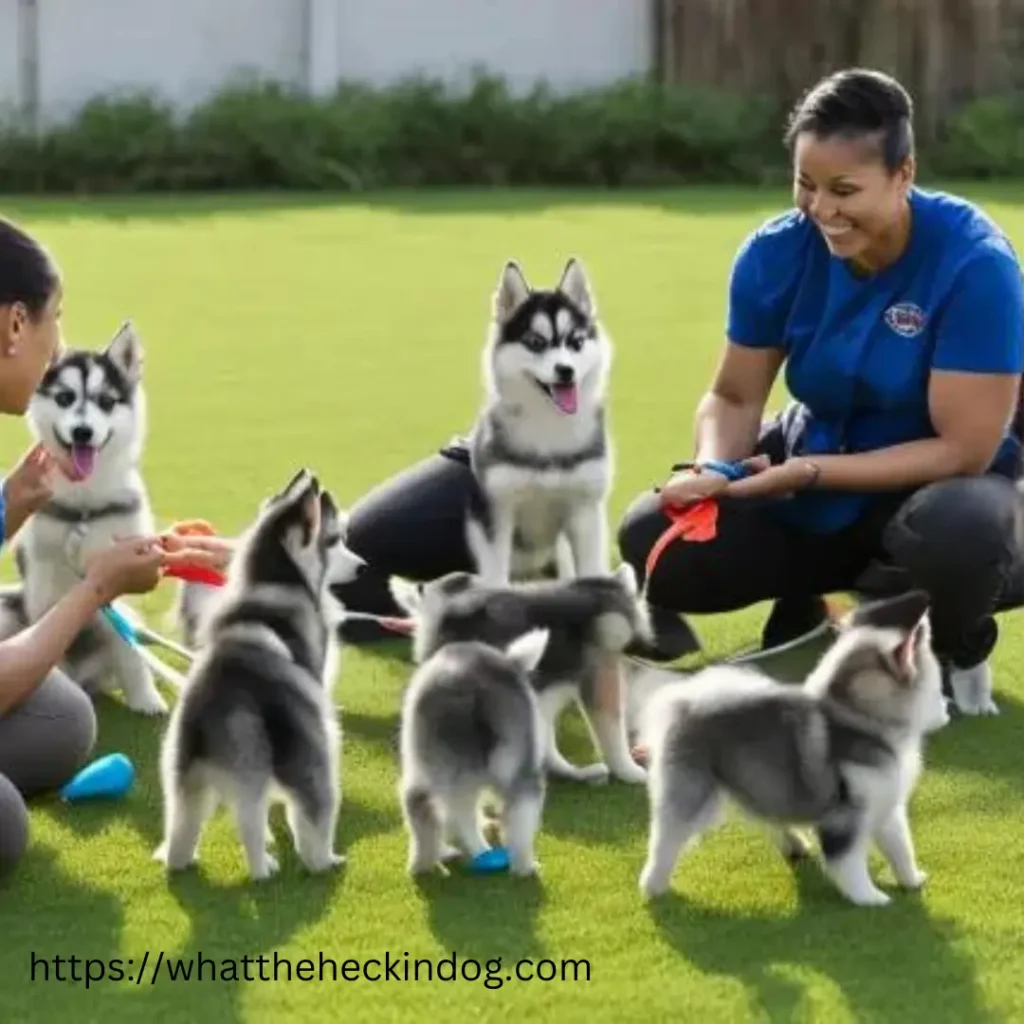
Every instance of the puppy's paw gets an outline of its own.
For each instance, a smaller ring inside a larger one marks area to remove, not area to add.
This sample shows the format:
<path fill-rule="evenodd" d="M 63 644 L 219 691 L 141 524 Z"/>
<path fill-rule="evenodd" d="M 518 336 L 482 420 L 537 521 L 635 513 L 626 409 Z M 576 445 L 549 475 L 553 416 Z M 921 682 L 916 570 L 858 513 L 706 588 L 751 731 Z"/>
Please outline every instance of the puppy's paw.
<path fill-rule="evenodd" d="M 900 885 L 904 888 L 912 891 L 921 889 L 927 880 L 928 876 L 927 872 L 918 869 L 912 874 L 898 879 Z"/>
<path fill-rule="evenodd" d="M 279 864 L 275 856 L 268 853 L 264 856 L 264 863 L 262 867 L 259 867 L 251 871 L 251 878 L 255 881 L 261 881 L 269 879 L 278 873 L 279 869 Z"/>

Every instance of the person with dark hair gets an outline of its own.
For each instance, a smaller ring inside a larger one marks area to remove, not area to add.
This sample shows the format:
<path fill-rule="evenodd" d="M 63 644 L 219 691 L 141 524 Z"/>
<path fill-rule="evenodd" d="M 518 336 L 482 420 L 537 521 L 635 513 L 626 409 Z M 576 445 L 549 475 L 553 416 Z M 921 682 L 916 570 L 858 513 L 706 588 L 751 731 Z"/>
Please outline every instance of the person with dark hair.
<path fill-rule="evenodd" d="M 159 582 L 164 556 L 159 538 L 134 538 L 118 542 L 90 558 L 84 579 L 32 626 L 0 644 L 0 871 L 5 871 L 19 860 L 29 838 L 25 798 L 61 787 L 83 763 L 93 748 L 97 728 L 90 698 L 56 667 L 75 638 L 100 608 L 122 594 L 149 592 Z M 8 221 L 0 220 L 0 414 L 23 415 L 40 380 L 62 346 L 60 320 L 62 293 L 61 278 L 51 258 L 33 238 Z M 2 542 L 9 542 L 30 515 L 45 504 L 52 495 L 52 473 L 72 471 L 59 456 L 37 445 L 7 474 L 0 489 L 0 522 L 3 526 Z"/>
<path fill-rule="evenodd" d="M 696 452 L 657 491 L 637 496 L 620 525 L 617 542 L 624 557 L 640 571 L 672 521 L 666 509 L 713 497 L 720 504 L 716 538 L 706 543 L 668 542 L 647 579 L 651 602 L 681 614 L 714 614 L 774 601 L 762 638 L 765 647 L 795 638 L 825 619 L 825 594 L 847 592 L 864 597 L 917 587 L 930 593 L 933 642 L 962 711 L 994 712 L 988 659 L 998 638 L 994 614 L 1021 600 L 1020 501 L 1015 486 L 1023 464 L 1018 412 L 1024 356 L 1024 290 L 1019 259 L 1007 238 L 986 214 L 965 198 L 916 186 L 912 99 L 895 79 L 871 69 L 849 69 L 830 75 L 809 91 L 792 112 L 785 138 L 792 154 L 795 205 L 756 228 L 738 247 L 729 282 L 726 345 L 695 418 Z M 764 421 L 768 395 L 783 367 L 791 400 L 778 415 Z M 733 465 L 746 460 L 746 473 L 736 480 Z"/>

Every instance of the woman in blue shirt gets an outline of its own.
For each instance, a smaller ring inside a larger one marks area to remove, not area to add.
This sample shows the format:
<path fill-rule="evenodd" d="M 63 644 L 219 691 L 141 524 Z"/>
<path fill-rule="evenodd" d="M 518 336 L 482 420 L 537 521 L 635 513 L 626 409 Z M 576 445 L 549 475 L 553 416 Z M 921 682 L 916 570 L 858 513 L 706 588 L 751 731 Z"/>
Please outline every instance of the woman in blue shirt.
<path fill-rule="evenodd" d="M 77 635 L 103 605 L 123 594 L 148 592 L 160 581 L 160 570 L 165 561 L 159 538 L 138 538 L 119 542 L 90 559 L 85 577 L 30 628 L 0 642 L 0 873 L 17 862 L 27 842 L 28 824 L 24 798 L 62 786 L 81 765 L 93 747 L 96 725 L 90 698 L 56 667 Z M 60 326 L 62 287 L 56 266 L 38 243 L 14 225 L 0 219 L 0 415 L 24 415 L 33 392 L 62 346 Z M 24 521 L 52 497 L 51 475 L 62 470 L 55 456 L 39 445 L 27 453 L 5 477 L 0 488 L 0 543 L 9 543 Z"/>
<path fill-rule="evenodd" d="M 1016 413 L 1024 360 L 1024 295 L 1020 264 L 1009 241 L 977 207 L 958 197 L 916 188 L 911 101 L 901 86 L 886 75 L 856 68 L 831 75 L 810 91 L 793 112 L 787 137 L 794 159 L 795 209 L 763 223 L 739 247 L 730 279 L 726 341 L 716 373 L 697 411 L 695 464 L 672 475 L 658 493 L 639 496 L 619 528 L 621 554 L 643 574 L 649 553 L 670 523 L 662 506 L 708 497 L 721 499 L 717 538 L 707 543 L 672 542 L 654 566 L 648 588 L 652 603 L 679 613 L 704 614 L 736 610 L 764 600 L 776 601 L 763 638 L 767 646 L 792 637 L 822 619 L 824 594 L 847 590 L 869 595 L 916 585 L 931 592 L 934 648 L 950 669 L 950 684 L 963 711 L 994 712 L 987 659 L 997 639 L 993 611 L 1019 601 L 1022 565 L 1015 486 L 1022 454 Z M 770 391 L 782 367 L 793 402 L 765 425 L 762 420 Z M 750 473 L 735 482 L 705 463 L 745 461 Z"/>

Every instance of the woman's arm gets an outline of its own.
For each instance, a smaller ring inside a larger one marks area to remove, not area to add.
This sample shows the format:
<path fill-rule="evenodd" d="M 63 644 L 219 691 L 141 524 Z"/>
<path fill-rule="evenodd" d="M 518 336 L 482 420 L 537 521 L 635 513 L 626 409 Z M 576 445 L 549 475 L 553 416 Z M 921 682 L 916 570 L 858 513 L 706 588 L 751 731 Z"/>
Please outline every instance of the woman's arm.
<path fill-rule="evenodd" d="M 778 348 L 759 347 L 755 348 L 729 342 L 708 391 L 698 405 L 695 424 L 696 460 L 735 461 L 749 457 L 756 444 L 766 403 L 783 360 L 783 351 Z"/>
<path fill-rule="evenodd" d="M 159 583 L 163 554 L 155 539 L 142 537 L 121 540 L 92 556 L 86 568 L 85 579 L 75 585 L 35 623 L 16 635 L 0 643 L 0 715 L 24 699 L 62 659 L 75 638 L 98 610 L 121 595 L 147 593 Z"/>
<path fill-rule="evenodd" d="M 933 357 L 928 394 L 930 416 L 936 436 L 868 452 L 793 459 L 762 474 L 730 484 L 726 492 L 737 497 L 786 493 L 806 487 L 864 492 L 908 489 L 953 476 L 981 474 L 991 465 L 1016 409 L 1024 361 L 1024 289 L 1018 264 L 1004 253 L 991 253 L 977 259 L 966 268 L 942 318 Z"/>
<path fill-rule="evenodd" d="M 0 715 L 4 714 L 32 692 L 38 684 L 62 657 L 78 634 L 96 613 L 111 597 L 100 583 L 86 579 L 76 585 L 36 623 L 7 640 L 0 642 Z"/>

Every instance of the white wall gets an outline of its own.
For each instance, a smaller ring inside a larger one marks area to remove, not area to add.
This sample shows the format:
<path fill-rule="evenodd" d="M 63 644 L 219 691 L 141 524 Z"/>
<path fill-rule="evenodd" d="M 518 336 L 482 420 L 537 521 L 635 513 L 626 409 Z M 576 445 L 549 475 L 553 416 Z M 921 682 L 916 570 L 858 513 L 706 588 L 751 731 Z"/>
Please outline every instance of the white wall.
<path fill-rule="evenodd" d="M 576 88 L 646 71 L 651 50 L 648 0 L 350 0 L 341 2 L 338 23 L 339 70 L 345 75 L 382 85 L 415 71 L 452 80 L 463 78 L 475 64 L 484 64 L 507 77 L 516 88 L 527 89 L 544 76 L 557 88 Z"/>
<path fill-rule="evenodd" d="M 645 0 L 409 0 L 0 0 L 0 107 L 20 103 L 19 8 L 35 5 L 38 22 L 38 95 L 42 121 L 63 120 L 93 94 L 146 88 L 160 93 L 180 108 L 189 108 L 231 77 L 250 72 L 324 91 L 340 78 L 382 85 L 417 72 L 462 82 L 474 65 L 483 65 L 523 90 L 543 78 L 558 90 L 594 84 L 645 71 L 650 60 L 650 4 Z"/>
<path fill-rule="evenodd" d="M 229 75 L 256 69 L 288 82 L 301 80 L 304 43 L 300 0 L 39 0 L 40 102 L 47 119 L 66 117 L 90 94 L 128 87 L 155 88 L 178 106 L 189 106 L 205 96 Z"/>

